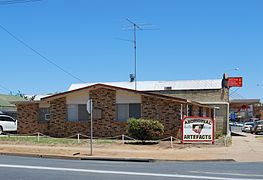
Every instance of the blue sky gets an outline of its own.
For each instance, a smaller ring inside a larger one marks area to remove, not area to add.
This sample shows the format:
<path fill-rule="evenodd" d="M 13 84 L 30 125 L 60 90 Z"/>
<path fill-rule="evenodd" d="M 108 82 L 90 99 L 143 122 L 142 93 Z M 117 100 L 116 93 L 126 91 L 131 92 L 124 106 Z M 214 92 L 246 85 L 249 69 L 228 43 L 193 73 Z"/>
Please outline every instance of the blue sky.
<path fill-rule="evenodd" d="M 44 0 L 37 2 L 20 4 L 0 5 L 0 24 L 28 44 L 54 62 L 86 82 L 109 81 L 128 81 L 129 74 L 133 72 L 133 45 L 128 42 L 116 40 L 116 38 L 132 39 L 132 31 L 125 31 L 121 29 L 129 24 L 124 18 L 129 18 L 138 23 L 152 23 L 157 30 L 139 31 L 137 35 L 138 44 L 138 80 L 173 80 L 196 79 L 210 79 L 221 78 L 224 72 L 238 67 L 240 71 L 228 71 L 230 76 L 244 76 L 244 87 L 236 92 L 240 95 L 235 95 L 236 99 L 241 96 L 247 98 L 263 98 L 262 92 L 263 88 L 262 70 L 263 64 L 263 1 L 259 0 L 180 0 L 93 0 Z M 16 92 L 20 91 L 27 94 L 44 94 L 57 91 L 65 91 L 73 83 L 78 83 L 78 81 L 56 68 L 16 41 L 0 28 L 0 56 L 1 68 L 0 85 Z M 0 88 L 0 93 L 8 93 L 5 89 Z"/>

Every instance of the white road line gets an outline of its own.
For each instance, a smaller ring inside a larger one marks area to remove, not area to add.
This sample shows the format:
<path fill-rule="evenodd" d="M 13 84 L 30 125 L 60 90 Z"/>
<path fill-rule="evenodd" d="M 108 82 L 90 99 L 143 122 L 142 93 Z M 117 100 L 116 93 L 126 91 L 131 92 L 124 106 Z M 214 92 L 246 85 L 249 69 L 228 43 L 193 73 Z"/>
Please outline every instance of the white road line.
<path fill-rule="evenodd" d="M 52 167 L 36 166 L 18 165 L 0 164 L 0 167 L 5 168 L 13 168 L 24 169 L 43 170 L 57 171 L 80 172 L 92 173 L 103 174 L 112 174 L 121 175 L 140 176 L 148 176 L 159 177 L 178 178 L 198 179 L 203 179 L 222 180 L 252 180 L 250 179 L 230 178 L 219 177 L 205 176 L 184 175 L 182 174 L 168 174 L 150 173 L 136 172 L 118 171 L 98 170 L 83 169 L 65 168 Z M 255 180 L 263 180 L 261 179 L 252 179 Z"/>
<path fill-rule="evenodd" d="M 201 174 L 205 174 L 220 175 L 224 175 L 239 176 L 254 177 L 263 177 L 263 173 L 262 175 L 258 174 L 247 174 L 233 173 L 227 173 L 213 172 L 196 171 L 187 171 L 191 173 Z"/>

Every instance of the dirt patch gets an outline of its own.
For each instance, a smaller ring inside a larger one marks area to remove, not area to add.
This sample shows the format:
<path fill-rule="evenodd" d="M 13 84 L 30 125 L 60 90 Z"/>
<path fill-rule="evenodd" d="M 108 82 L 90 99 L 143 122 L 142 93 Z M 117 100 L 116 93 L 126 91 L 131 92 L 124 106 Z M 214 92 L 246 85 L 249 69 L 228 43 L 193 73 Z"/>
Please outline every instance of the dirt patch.
<path fill-rule="evenodd" d="M 104 141 L 95 140 L 93 147 L 93 154 L 95 157 L 120 158 L 145 158 L 167 160 L 204 160 L 225 159 L 230 159 L 231 152 L 228 152 L 230 148 L 224 147 L 223 139 L 218 139 L 214 145 L 210 144 L 180 144 L 178 141 L 174 141 L 171 148 L 171 141 L 162 141 L 157 144 L 148 145 L 134 144 L 123 144 L 121 140 L 108 141 L 102 140 Z M 79 145 L 78 143 L 52 144 L 44 144 L 40 142 L 38 143 L 34 140 L 32 143 L 28 142 L 24 144 L 18 141 L 11 142 L 5 141 L 0 141 L 0 153 L 4 154 L 7 153 L 15 153 L 40 155 L 53 155 L 57 156 L 78 157 L 85 157 L 89 156 L 90 152 L 90 147 L 88 141 L 82 141 Z"/>
<path fill-rule="evenodd" d="M 255 137 L 258 141 L 259 139 L 259 142 L 263 143 L 263 135 L 256 135 Z"/>
<path fill-rule="evenodd" d="M 179 158 L 180 160 L 183 156 L 183 159 L 190 159 L 193 157 L 182 155 L 186 152 L 194 151 L 193 152 L 201 151 L 198 156 L 196 154 L 194 159 L 210 158 L 205 155 L 207 150 L 208 149 L 212 149 L 220 147 L 223 147 L 221 143 L 216 143 L 215 145 L 209 144 L 179 144 L 178 142 L 174 142 L 171 148 L 171 143 L 168 141 L 162 141 L 157 144 L 146 145 L 136 144 L 122 144 L 122 141 L 114 141 L 110 143 L 96 143 L 96 140 L 93 146 L 94 151 L 93 152 L 94 156 L 105 157 L 122 157 L 145 158 L 166 159 L 170 159 L 174 160 Z M 66 144 L 58 145 L 60 144 L 49 145 L 38 143 L 40 144 L 31 143 L 23 144 L 20 142 L 16 142 L 0 141 L 0 153 L 17 153 L 26 154 L 45 155 L 49 155 L 77 157 L 89 156 L 90 152 L 90 147 L 87 141 L 85 144 Z"/>

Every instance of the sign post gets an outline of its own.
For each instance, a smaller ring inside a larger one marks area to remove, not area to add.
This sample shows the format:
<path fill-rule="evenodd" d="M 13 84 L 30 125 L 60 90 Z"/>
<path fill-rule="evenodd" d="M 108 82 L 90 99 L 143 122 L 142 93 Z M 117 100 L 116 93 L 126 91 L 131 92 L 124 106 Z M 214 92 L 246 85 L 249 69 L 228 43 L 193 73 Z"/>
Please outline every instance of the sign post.
<path fill-rule="evenodd" d="M 210 143 L 214 144 L 214 122 L 211 118 L 203 117 L 184 117 L 182 121 L 182 143 Z"/>
<path fill-rule="evenodd" d="M 93 153 L 93 146 L 92 148 L 93 144 L 93 104 L 92 99 L 89 99 L 87 103 L 87 112 L 90 113 L 90 153 L 91 157 Z"/>

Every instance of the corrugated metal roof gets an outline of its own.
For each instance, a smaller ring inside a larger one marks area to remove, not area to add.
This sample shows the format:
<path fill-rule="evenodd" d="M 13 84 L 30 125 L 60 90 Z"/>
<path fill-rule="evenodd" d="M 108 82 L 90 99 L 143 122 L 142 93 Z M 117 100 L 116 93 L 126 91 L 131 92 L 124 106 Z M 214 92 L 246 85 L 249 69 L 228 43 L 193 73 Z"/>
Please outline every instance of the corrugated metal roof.
<path fill-rule="evenodd" d="M 171 87 L 172 90 L 200 90 L 217 89 L 221 89 L 222 87 L 222 79 L 215 79 L 211 80 L 190 80 L 170 81 L 137 81 L 137 90 L 142 91 L 158 91 L 163 90 L 167 87 Z M 72 84 L 68 90 L 73 90 L 96 84 L 98 83 L 103 84 L 125 88 L 132 89 L 134 89 L 136 83 L 132 82 L 97 82 L 95 83 L 90 83 Z"/>

